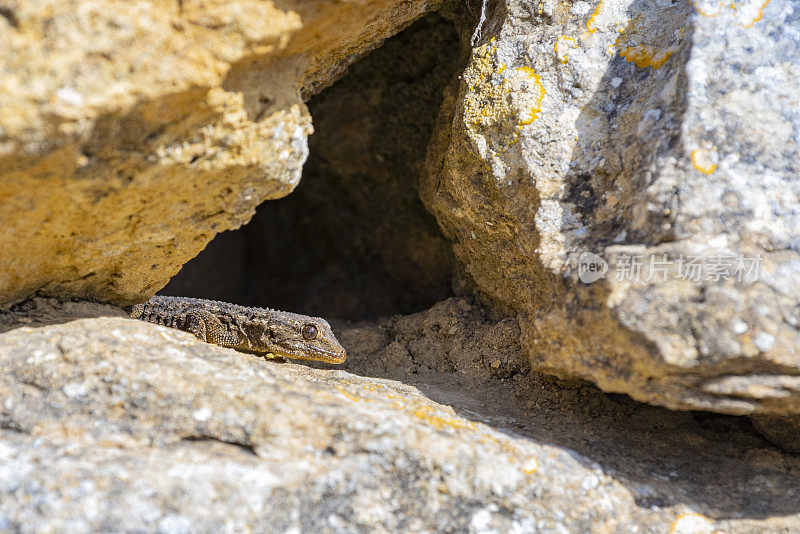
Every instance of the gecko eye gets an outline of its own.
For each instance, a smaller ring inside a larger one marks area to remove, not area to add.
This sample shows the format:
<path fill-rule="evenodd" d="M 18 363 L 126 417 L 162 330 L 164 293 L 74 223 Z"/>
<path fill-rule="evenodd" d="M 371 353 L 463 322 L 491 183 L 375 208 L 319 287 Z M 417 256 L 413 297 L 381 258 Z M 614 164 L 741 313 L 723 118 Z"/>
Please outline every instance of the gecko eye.
<path fill-rule="evenodd" d="M 307 340 L 312 340 L 316 338 L 318 333 L 316 325 L 311 324 L 306 324 L 302 327 L 301 331 L 303 338 Z"/>

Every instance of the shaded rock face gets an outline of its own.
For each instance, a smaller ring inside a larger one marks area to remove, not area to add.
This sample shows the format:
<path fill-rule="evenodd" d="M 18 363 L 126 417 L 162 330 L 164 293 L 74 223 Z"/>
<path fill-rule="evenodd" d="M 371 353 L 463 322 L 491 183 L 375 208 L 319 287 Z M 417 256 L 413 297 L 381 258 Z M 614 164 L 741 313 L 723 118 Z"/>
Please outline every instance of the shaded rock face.
<path fill-rule="evenodd" d="M 146 300 L 219 232 L 243 225 L 262 201 L 285 196 L 297 185 L 312 129 L 304 99 L 335 81 L 350 63 L 435 6 L 427 1 L 397 2 L 267 2 L 248 0 L 232 2 L 109 2 L 79 1 L 14 2 L 4 7 L 0 23 L 0 69 L 4 81 L 0 95 L 0 248 L 16 254 L 4 254 L 0 263 L 0 306 L 40 293 L 126 303 Z"/>
<path fill-rule="evenodd" d="M 318 369 L 269 361 L 202 343 L 186 333 L 125 318 L 117 307 L 36 299 L 0 316 L 0 513 L 0 528 L 7 530 L 210 532 L 254 530 L 349 531 L 539 531 L 748 532 L 797 527 L 798 458 L 778 455 L 735 417 L 699 418 L 604 395 L 592 387 L 563 388 L 525 368 L 524 352 L 513 344 L 514 321 L 491 322 L 484 310 L 452 298 L 424 312 L 340 331 L 351 357 L 347 370 Z M 369 373 L 403 380 L 362 376 L 351 373 Z M 455 374 L 447 367 L 454 362 L 462 369 Z"/>
<path fill-rule="evenodd" d="M 427 148 L 444 89 L 457 70 L 460 45 L 454 22 L 435 14 L 423 18 L 351 68 L 347 76 L 308 102 L 316 133 L 309 139 L 310 153 L 300 186 L 287 198 L 261 205 L 253 221 L 241 230 L 220 235 L 199 256 L 187 264 L 161 293 L 173 295 L 190 295 L 259 306 L 267 306 L 335 318 L 362 320 L 399 313 L 420 311 L 450 296 L 454 261 L 451 247 L 419 199 L 418 186 Z M 219 283 L 208 284 L 223 272 L 232 273 Z"/>
<path fill-rule="evenodd" d="M 455 254 L 486 300 L 520 319 L 523 342 L 535 367 L 557 375 L 588 378 L 607 391 L 624 392 L 637 399 L 674 408 L 739 413 L 800 413 L 798 309 L 798 161 L 798 42 L 796 31 L 799 7 L 796 2 L 686 3 L 606 2 L 533 6 L 518 2 L 491 2 L 474 36 L 475 45 L 463 75 L 451 86 L 430 151 L 427 175 L 421 185 L 422 198 L 454 245 Z M 581 253 L 598 254 L 594 264 L 603 277 L 581 276 Z"/>
<path fill-rule="evenodd" d="M 779 447 L 782 450 L 794 454 L 800 454 L 800 419 L 796 416 L 790 416 L 766 414 L 752 416 L 752 422 L 757 430 L 772 443 Z"/>

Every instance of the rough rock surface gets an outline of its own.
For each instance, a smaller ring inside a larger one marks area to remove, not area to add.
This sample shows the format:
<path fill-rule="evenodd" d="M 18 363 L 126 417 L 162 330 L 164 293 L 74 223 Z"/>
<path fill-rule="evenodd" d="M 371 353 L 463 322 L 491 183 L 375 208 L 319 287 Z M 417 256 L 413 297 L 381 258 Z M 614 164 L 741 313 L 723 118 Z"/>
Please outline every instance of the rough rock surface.
<path fill-rule="evenodd" d="M 259 203 L 288 194 L 299 180 L 312 127 L 303 99 L 333 82 L 350 63 L 435 6 L 437 2 L 383 0 L 319 1 L 183 1 L 5 0 L 0 7 L 0 248 L 11 252 L 0 259 L 0 306 L 36 294 L 75 296 L 122 303 L 138 302 L 152 295 L 219 232 L 247 223 Z"/>
<path fill-rule="evenodd" d="M 81 303 L 60 304 L 39 299 L 0 316 L 0 449 L 0 531 L 140 531 L 162 532 L 279 531 L 349 532 L 356 531 L 667 532 L 745 532 L 788 529 L 798 526 L 798 458 L 780 455 L 739 424 L 743 419 L 718 416 L 707 421 L 605 395 L 591 387 L 564 389 L 517 367 L 524 380 L 481 374 L 480 369 L 497 371 L 509 363 L 493 360 L 513 352 L 504 330 L 517 328 L 513 321 L 492 323 L 480 308 L 452 299 L 424 313 L 346 329 L 342 335 L 352 355 L 349 369 L 394 374 L 417 387 L 382 378 L 361 377 L 344 371 L 275 363 L 202 343 L 181 332 L 124 318 L 117 308 Z M 444 372 L 448 361 L 460 360 L 461 373 Z M 528 409 L 520 409 L 513 396 L 527 397 Z M 521 391 L 511 384 L 528 387 L 537 380 L 535 390 Z M 691 445 L 698 454 L 684 454 Z"/>
<path fill-rule="evenodd" d="M 558 375 L 587 378 L 607 391 L 628 393 L 636 399 L 675 408 L 737 413 L 800 413 L 799 253 L 800 86 L 800 5 L 797 1 L 685 2 L 605 1 L 572 3 L 503 1 L 485 4 L 468 67 L 452 86 L 443 110 L 421 193 L 480 292 L 496 305 L 519 317 L 525 346 L 535 367 Z M 583 252 L 599 254 L 598 268 L 609 267 L 604 279 L 579 279 Z"/>

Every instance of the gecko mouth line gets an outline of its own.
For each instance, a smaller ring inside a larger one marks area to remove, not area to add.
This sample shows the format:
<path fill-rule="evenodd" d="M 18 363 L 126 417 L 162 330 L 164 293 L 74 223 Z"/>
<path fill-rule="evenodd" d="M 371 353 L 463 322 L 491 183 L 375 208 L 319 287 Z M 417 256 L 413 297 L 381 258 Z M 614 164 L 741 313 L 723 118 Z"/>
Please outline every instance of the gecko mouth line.
<path fill-rule="evenodd" d="M 316 357 L 309 357 L 302 355 L 292 355 L 283 353 L 275 352 L 277 355 L 287 359 L 320 361 L 326 363 L 338 364 L 346 361 L 347 356 L 346 351 L 343 350 L 339 352 L 332 352 L 316 349 L 312 350 L 304 350 L 303 352 L 314 355 Z"/>

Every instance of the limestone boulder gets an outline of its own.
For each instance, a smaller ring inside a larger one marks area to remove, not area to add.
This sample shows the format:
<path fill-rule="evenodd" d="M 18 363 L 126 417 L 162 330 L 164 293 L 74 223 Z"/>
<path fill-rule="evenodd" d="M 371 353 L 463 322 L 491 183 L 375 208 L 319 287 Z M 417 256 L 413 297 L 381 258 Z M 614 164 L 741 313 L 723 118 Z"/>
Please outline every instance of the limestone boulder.
<path fill-rule="evenodd" d="M 339 330 L 351 356 L 346 369 L 319 369 L 271 361 L 202 343 L 189 334 L 127 318 L 113 306 L 36 299 L 0 316 L 0 530 L 14 532 L 66 531 L 213 532 L 271 531 L 332 532 L 374 531 L 513 532 L 744 532 L 798 529 L 798 458 L 779 454 L 730 417 L 701 427 L 691 415 L 609 398 L 594 388 L 564 389 L 535 378 L 506 356 L 517 352 L 505 332 L 516 328 L 512 321 L 489 321 L 481 309 L 452 298 L 426 312 Z M 381 368 L 404 382 L 375 376 Z M 454 374 L 447 367 L 456 362 L 464 370 Z"/>
<path fill-rule="evenodd" d="M 206 532 L 259 530 L 344 532 L 356 530 L 415 531 L 578 529 L 591 523 L 609 532 L 652 521 L 666 526 L 675 519 L 670 513 L 636 512 L 633 497 L 623 486 L 565 450 L 506 435 L 455 413 L 452 408 L 431 401 L 413 387 L 395 381 L 360 377 L 346 372 L 275 363 L 198 342 L 188 334 L 119 317 L 114 308 L 69 304 L 61 320 L 82 312 L 106 317 L 78 319 L 57 325 L 17 328 L 0 336 L 0 360 L 5 371 L 0 381 L 0 529 L 24 530 Z"/>
<path fill-rule="evenodd" d="M 636 0 L 534 4 L 509 0 L 482 5 L 467 68 L 451 87 L 430 152 L 421 196 L 438 220 L 477 291 L 498 308 L 519 317 L 524 344 L 536 369 L 591 380 L 603 389 L 672 408 L 738 413 L 800 413 L 800 281 L 800 219 L 797 208 L 800 197 L 800 87 L 797 1 L 687 2 L 647 2 Z"/>

